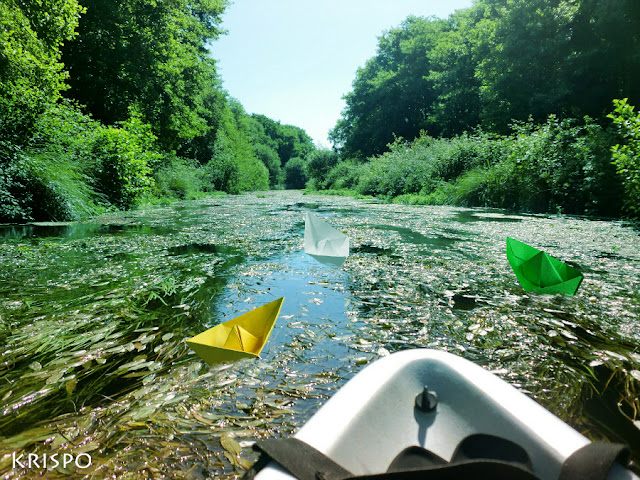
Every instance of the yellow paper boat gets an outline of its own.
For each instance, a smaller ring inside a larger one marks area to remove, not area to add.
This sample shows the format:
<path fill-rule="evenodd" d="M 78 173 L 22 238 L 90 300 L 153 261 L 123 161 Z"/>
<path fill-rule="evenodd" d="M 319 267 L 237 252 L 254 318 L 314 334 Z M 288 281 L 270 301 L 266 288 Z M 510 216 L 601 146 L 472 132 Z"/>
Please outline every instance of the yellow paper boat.
<path fill-rule="evenodd" d="M 187 340 L 189 347 L 197 353 L 207 364 L 212 365 L 216 363 L 234 361 L 244 358 L 258 357 L 271 333 L 279 314 L 284 298 L 279 299 L 257 308 L 240 316 L 211 328 Z"/>

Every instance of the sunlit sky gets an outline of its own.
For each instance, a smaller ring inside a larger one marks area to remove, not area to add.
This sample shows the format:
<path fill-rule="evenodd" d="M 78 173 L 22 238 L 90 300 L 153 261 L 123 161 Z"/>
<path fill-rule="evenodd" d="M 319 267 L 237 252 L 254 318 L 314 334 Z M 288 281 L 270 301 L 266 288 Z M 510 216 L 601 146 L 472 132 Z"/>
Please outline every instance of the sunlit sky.
<path fill-rule="evenodd" d="M 357 69 L 376 53 L 378 37 L 386 30 L 396 27 L 409 15 L 447 17 L 455 10 L 471 6 L 472 0 L 236 0 L 225 12 L 222 26 L 229 32 L 213 43 L 211 49 L 213 57 L 218 60 L 218 71 L 229 94 L 240 101 L 247 112 L 263 114 L 282 123 L 300 126 L 312 137 L 318 146 L 330 146 L 327 137 L 328 131 L 334 127 L 345 105 L 342 96 L 350 91 Z"/>

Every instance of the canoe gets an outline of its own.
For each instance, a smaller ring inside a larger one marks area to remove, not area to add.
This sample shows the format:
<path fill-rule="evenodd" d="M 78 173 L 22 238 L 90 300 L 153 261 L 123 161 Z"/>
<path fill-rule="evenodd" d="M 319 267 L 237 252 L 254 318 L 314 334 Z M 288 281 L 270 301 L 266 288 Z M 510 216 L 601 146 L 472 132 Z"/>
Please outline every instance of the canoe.
<path fill-rule="evenodd" d="M 306 253 L 321 261 L 339 265 L 349 256 L 349 240 L 348 236 L 337 230 L 316 215 L 308 212 L 305 219 L 304 249 Z"/>
<path fill-rule="evenodd" d="M 211 365 L 222 362 L 234 361 L 244 358 L 258 357 L 273 329 L 285 297 L 279 299 L 257 308 L 240 316 L 213 327 L 187 340 L 189 347 L 197 353 L 207 364 Z"/>
<path fill-rule="evenodd" d="M 451 460 L 462 440 L 468 437 L 496 436 L 521 446 L 528 455 L 530 462 L 528 467 L 541 480 L 557 480 L 563 461 L 590 441 L 528 397 L 490 372 L 467 360 L 446 352 L 426 349 L 415 349 L 392 354 L 369 365 L 348 382 L 293 436 L 310 445 L 354 475 L 363 475 L 385 472 L 396 456 L 406 448 L 413 446 L 423 447 L 446 461 Z M 255 480 L 286 480 L 295 478 L 272 460 L 255 476 Z M 608 480 L 638 480 L 637 476 L 621 465 L 615 464 L 609 474 Z M 428 385 L 427 399 L 422 395 Z M 422 404 L 433 408 L 422 409 Z"/>
<path fill-rule="evenodd" d="M 578 289 L 584 277 L 580 271 L 560 261 L 544 252 L 512 238 L 507 238 L 507 258 L 519 282 L 525 291 L 534 291 L 539 293 L 548 294 L 562 293 L 570 295 L 574 295 Z"/>

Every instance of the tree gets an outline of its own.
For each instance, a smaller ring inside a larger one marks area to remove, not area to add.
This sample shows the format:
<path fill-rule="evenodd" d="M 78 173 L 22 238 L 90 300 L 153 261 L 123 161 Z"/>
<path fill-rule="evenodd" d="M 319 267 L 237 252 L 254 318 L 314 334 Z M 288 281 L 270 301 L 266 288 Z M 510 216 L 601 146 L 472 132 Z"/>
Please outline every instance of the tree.
<path fill-rule="evenodd" d="M 230 193 L 237 193 L 249 190 L 266 190 L 269 186 L 269 173 L 266 167 L 256 156 L 248 138 L 238 126 L 232 105 L 226 104 L 222 114 L 213 149 L 214 153 L 208 165 L 211 175 L 216 179 L 212 181 L 217 189 L 226 191 Z"/>
<path fill-rule="evenodd" d="M 223 120 L 224 113 L 228 105 L 228 98 L 226 94 L 223 90 L 217 78 L 213 78 L 211 82 L 205 85 L 201 93 L 202 105 L 201 115 L 206 123 L 206 128 L 203 133 L 184 143 L 177 151 L 178 155 L 196 160 L 201 165 L 207 164 L 214 154 L 214 147 L 218 130 Z"/>
<path fill-rule="evenodd" d="M 434 46 L 428 53 L 431 69 L 427 78 L 432 82 L 436 99 L 433 104 L 429 118 L 429 130 L 434 134 L 450 137 L 470 130 L 478 125 L 480 117 L 480 82 L 476 75 L 476 69 L 480 60 L 485 52 L 480 52 L 483 29 L 487 22 L 486 10 L 483 4 L 477 3 L 471 8 L 457 11 L 448 18 L 448 27 L 438 38 Z"/>
<path fill-rule="evenodd" d="M 634 112 L 634 106 L 629 105 L 626 98 L 621 100 L 614 99 L 614 112 L 609 115 L 620 134 L 626 141 L 624 145 L 617 144 L 612 148 L 613 162 L 616 166 L 617 173 L 621 176 L 625 191 L 625 207 L 626 211 L 636 216 L 640 216 L 640 113 Z"/>
<path fill-rule="evenodd" d="M 313 152 L 308 156 L 306 170 L 309 178 L 314 180 L 318 184 L 323 182 L 330 170 L 338 164 L 338 156 L 336 152 L 328 149 L 320 149 Z"/>
<path fill-rule="evenodd" d="M 570 53 L 565 62 L 566 76 L 571 87 L 568 101 L 572 115 L 587 115 L 599 118 L 609 111 L 612 99 L 617 98 L 628 98 L 631 104 L 640 105 L 640 31 L 640 3 L 636 0 L 611 0 L 605 3 L 594 0 L 580 0 L 578 9 L 574 8 L 571 25 Z"/>
<path fill-rule="evenodd" d="M 0 34 L 0 138 L 6 140 L 13 139 L 20 143 L 29 135 L 38 116 L 57 100 L 66 86 L 64 82 L 67 76 L 60 61 L 62 43 L 74 37 L 79 17 L 83 10 L 76 0 L 48 0 L 44 1 L 28 0 L 8 0 L 0 3 L 0 20 L 2 27 Z"/>
<path fill-rule="evenodd" d="M 551 113 L 564 113 L 566 109 L 569 86 L 563 73 L 564 61 L 568 57 L 570 32 L 571 12 L 562 8 L 566 2 L 559 0 L 542 0 L 538 2 L 530 2 L 522 0 L 486 0 L 487 4 L 493 7 L 494 30 L 490 34 L 481 39 L 488 44 L 487 55 L 479 64 L 477 74 L 482 84 L 482 120 L 485 125 L 495 130 L 506 132 L 513 119 L 524 121 L 529 117 L 541 122 Z"/>
<path fill-rule="evenodd" d="M 252 118 L 258 121 L 263 127 L 265 135 L 273 140 L 277 152 L 281 162 L 281 166 L 285 166 L 289 159 L 296 157 L 304 158 L 315 149 L 313 141 L 304 130 L 299 127 L 288 125 L 283 125 L 279 122 L 260 114 L 253 114 Z"/>
<path fill-rule="evenodd" d="M 285 187 L 289 189 L 301 189 L 305 187 L 308 178 L 305 161 L 299 157 L 294 157 L 288 161 L 285 167 Z"/>
<path fill-rule="evenodd" d="M 396 136 L 411 140 L 418 136 L 421 130 L 430 128 L 427 119 L 435 97 L 432 82 L 428 78 L 430 71 L 430 60 L 427 54 L 433 47 L 446 26 L 446 22 L 442 20 L 410 16 L 398 28 L 390 30 L 380 37 L 376 55 L 357 71 L 352 90 L 344 97 L 346 104 L 342 117 L 330 134 L 330 139 L 345 157 L 365 157 L 382 153 Z"/>
<path fill-rule="evenodd" d="M 210 59 L 206 44 L 221 33 L 218 25 L 227 0 L 177 0 L 170 2 L 157 2 L 153 0 L 85 0 L 86 13 L 80 20 L 78 38 L 64 47 L 63 61 L 69 68 L 71 89 L 68 94 L 85 105 L 95 118 L 109 125 L 127 119 L 129 107 L 133 106 L 151 126 L 165 150 L 176 150 L 195 137 L 205 134 L 209 126 L 205 118 L 206 104 L 203 95 L 208 84 L 214 83 L 216 77 L 214 60 Z"/>
<path fill-rule="evenodd" d="M 525 120 L 530 116 L 541 123 L 552 112 L 564 116 L 591 116 L 602 119 L 608 111 L 612 98 L 629 97 L 631 101 L 640 101 L 640 87 L 636 80 L 640 74 L 640 4 L 634 0 L 615 0 L 605 3 L 594 0 L 542 0 L 535 2 L 524 0 L 482 0 L 492 20 L 493 29 L 484 33 L 481 39 L 484 49 L 476 74 L 481 83 L 482 121 L 485 126 L 505 132 L 513 119 Z"/>
<path fill-rule="evenodd" d="M 282 171 L 280 161 L 277 152 L 267 145 L 263 144 L 253 144 L 254 155 L 264 164 L 269 172 L 269 187 L 275 187 L 282 183 Z"/>

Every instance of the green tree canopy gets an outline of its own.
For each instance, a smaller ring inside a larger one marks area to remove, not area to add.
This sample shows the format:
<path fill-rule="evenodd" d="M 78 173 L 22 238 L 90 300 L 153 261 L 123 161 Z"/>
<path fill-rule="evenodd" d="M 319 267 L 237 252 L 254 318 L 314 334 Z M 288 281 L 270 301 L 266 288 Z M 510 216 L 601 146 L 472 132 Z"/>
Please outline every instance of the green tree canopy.
<path fill-rule="evenodd" d="M 383 153 L 396 137 L 413 140 L 423 130 L 431 136 L 454 136 L 480 125 L 486 129 L 500 133 L 508 133 L 514 120 L 544 122 L 550 114 L 579 117 L 586 115 L 602 120 L 608 111 L 612 98 L 629 98 L 630 103 L 640 104 L 640 51 L 640 3 L 636 0 L 613 0 L 609 2 L 589 0 L 476 0 L 471 8 L 457 11 L 446 20 L 409 17 L 397 28 L 389 30 L 380 36 L 376 55 L 357 71 L 352 90 L 345 96 L 346 108 L 330 135 L 335 148 L 345 157 L 363 158 Z"/>
<path fill-rule="evenodd" d="M 327 149 L 318 149 L 308 155 L 306 171 L 309 177 L 310 178 L 315 180 L 316 184 L 322 184 L 327 176 L 330 170 L 338 164 L 338 156 L 335 151 Z"/>
<path fill-rule="evenodd" d="M 613 98 L 627 97 L 636 100 L 640 94 L 640 87 L 635 80 L 640 73 L 640 4 L 635 0 L 616 0 L 605 3 L 592 0 L 542 0 L 535 2 L 520 0 L 483 0 L 478 4 L 486 6 L 494 28 L 483 30 L 480 42 L 484 43 L 484 53 L 477 67 L 476 74 L 481 83 L 482 122 L 485 126 L 505 132 L 513 119 L 522 120 L 532 117 L 537 121 L 543 121 L 550 114 L 602 117 L 608 112 Z"/>
<path fill-rule="evenodd" d="M 447 27 L 438 38 L 434 46 L 428 53 L 431 69 L 427 78 L 432 82 L 436 99 L 432 106 L 429 118 L 429 132 L 449 137 L 474 128 L 479 123 L 480 107 L 480 82 L 476 75 L 477 62 L 488 52 L 483 52 L 480 40 L 488 27 L 485 6 L 477 3 L 471 8 L 457 11 L 449 17 Z"/>
<path fill-rule="evenodd" d="M 366 157 L 383 152 L 396 136 L 411 140 L 420 134 L 420 130 L 429 128 L 428 115 L 435 98 L 432 82 L 427 78 L 431 69 L 431 63 L 427 53 L 434 47 L 437 40 L 448 25 L 443 20 L 410 16 L 398 28 L 390 30 L 380 37 L 376 56 L 369 60 L 364 67 L 358 69 L 352 91 L 345 96 L 346 106 L 341 119 L 330 134 L 330 138 L 340 149 L 344 156 Z"/>
<path fill-rule="evenodd" d="M 292 157 L 285 166 L 285 186 L 289 189 L 300 189 L 305 188 L 306 183 L 308 180 L 308 176 L 306 170 L 306 163 L 301 157 Z"/>
<path fill-rule="evenodd" d="M 306 157 L 315 147 L 311 138 L 302 128 L 290 125 L 283 125 L 279 122 L 260 114 L 253 114 L 252 118 L 256 120 L 262 125 L 265 135 L 273 140 L 273 143 L 269 143 L 270 146 L 274 145 L 280 159 L 283 168 L 289 160 L 294 157 Z"/>
<path fill-rule="evenodd" d="M 72 38 L 80 15 L 83 10 L 76 0 L 8 0 L 0 3 L 0 21 L 2 25 L 0 32 L 0 137 L 4 139 L 14 138 L 18 141 L 29 134 L 37 117 L 59 98 L 60 92 L 66 88 L 65 81 L 67 75 L 60 60 L 63 42 Z"/>
<path fill-rule="evenodd" d="M 109 125 L 127 119 L 129 107 L 133 106 L 153 128 L 162 147 L 168 150 L 176 150 L 193 138 L 205 134 L 210 126 L 205 118 L 206 102 L 204 95 L 207 86 L 216 82 L 215 66 L 205 45 L 221 33 L 219 28 L 220 18 L 227 4 L 226 0 L 201 0 L 162 2 L 151 0 L 135 0 L 124 2 L 117 0 L 85 0 L 86 14 L 82 16 L 78 29 L 79 35 L 76 40 L 68 43 L 63 50 L 63 60 L 69 69 L 71 89 L 68 94 L 86 106 L 95 118 Z"/>

